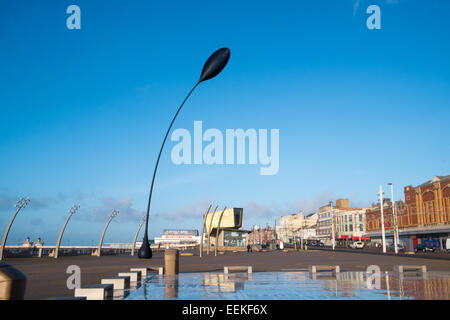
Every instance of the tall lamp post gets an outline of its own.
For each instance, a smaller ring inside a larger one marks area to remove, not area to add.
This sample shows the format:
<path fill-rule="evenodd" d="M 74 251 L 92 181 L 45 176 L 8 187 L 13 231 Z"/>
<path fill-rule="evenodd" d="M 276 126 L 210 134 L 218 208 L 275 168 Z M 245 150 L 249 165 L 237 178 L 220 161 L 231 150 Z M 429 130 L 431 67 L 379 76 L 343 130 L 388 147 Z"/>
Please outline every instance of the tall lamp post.
<path fill-rule="evenodd" d="M 159 152 L 154 171 L 150 189 L 147 210 L 145 232 L 142 245 L 138 252 L 138 257 L 144 259 L 150 259 L 152 256 L 152 252 L 148 240 L 148 225 L 152 194 L 154 183 L 159 162 L 166 140 L 174 122 L 181 109 L 191 94 L 200 83 L 215 77 L 224 69 L 230 57 L 230 50 L 227 48 L 221 48 L 215 52 L 209 57 L 204 66 L 199 80 L 191 90 L 178 109 L 170 124 L 165 136 Z"/>
<path fill-rule="evenodd" d="M 218 240 L 220 228 L 223 215 L 227 207 L 225 206 L 221 213 L 219 217 L 218 225 L 216 230 L 215 245 L 215 256 L 217 256 Z"/>
<path fill-rule="evenodd" d="M 334 203 L 330 202 L 330 208 L 331 218 L 331 222 L 332 240 L 332 250 L 335 250 L 335 237 L 334 220 L 334 215 L 333 204 Z"/>
<path fill-rule="evenodd" d="M 209 231 L 207 235 L 207 254 L 209 257 L 210 251 L 210 246 L 211 244 L 210 239 L 212 227 L 213 220 L 218 207 L 218 205 L 217 204 L 211 215 L 211 217 L 209 225 Z"/>
<path fill-rule="evenodd" d="M 395 208 L 395 203 L 394 196 L 393 185 L 392 183 L 388 183 L 388 186 L 389 184 L 391 188 L 392 206 L 393 214 L 394 232 L 394 244 L 395 254 L 398 254 L 398 247 L 399 237 L 397 220 L 397 216 Z"/>
<path fill-rule="evenodd" d="M 0 249 L 0 261 L 3 260 L 3 255 L 6 242 L 12 224 L 20 210 L 27 205 L 30 200 L 29 197 L 25 199 L 21 197 L 17 202 L 15 206 L 17 208 L 7 227 L 3 237 Z"/>
<path fill-rule="evenodd" d="M 272 236 L 272 249 L 275 249 L 276 247 L 276 218 L 275 216 L 274 221 Z"/>
<path fill-rule="evenodd" d="M 382 191 L 382 187 L 380 184 L 379 190 L 380 208 L 381 219 L 382 237 L 382 247 L 383 253 L 386 253 L 386 246 L 385 235 L 384 216 L 383 193 L 384 194 L 383 189 Z"/>
<path fill-rule="evenodd" d="M 114 218 L 118 215 L 119 211 L 118 210 L 114 210 L 110 216 L 108 221 L 104 229 L 98 245 L 97 254 L 97 256 L 101 257 L 101 249 L 104 237 L 107 229 L 109 225 L 113 218 Z"/>
<path fill-rule="evenodd" d="M 206 219 L 212 205 L 210 204 L 206 212 L 203 217 L 203 221 L 201 233 L 199 248 L 199 256 L 202 257 L 203 246 L 204 236 L 206 221 Z"/>
<path fill-rule="evenodd" d="M 142 226 L 145 221 L 145 217 L 143 217 L 143 218 L 139 225 L 133 241 L 131 253 L 131 256 L 134 256 L 135 254 L 135 248 L 138 235 Z"/>
<path fill-rule="evenodd" d="M 80 207 L 79 203 L 78 205 L 75 205 L 70 209 L 68 218 L 66 219 L 65 223 L 62 228 L 58 237 L 57 243 L 55 248 L 54 257 L 54 258 L 58 258 L 58 254 L 61 241 L 63 234 L 68 223 L 71 217 Z"/>

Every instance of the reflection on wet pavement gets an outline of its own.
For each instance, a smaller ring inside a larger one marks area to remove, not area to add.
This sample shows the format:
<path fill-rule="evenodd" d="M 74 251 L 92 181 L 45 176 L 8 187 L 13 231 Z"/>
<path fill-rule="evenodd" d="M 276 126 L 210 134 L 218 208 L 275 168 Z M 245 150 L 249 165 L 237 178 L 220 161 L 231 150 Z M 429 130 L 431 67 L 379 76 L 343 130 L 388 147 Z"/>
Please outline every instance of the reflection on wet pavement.
<path fill-rule="evenodd" d="M 252 274 L 242 273 L 235 273 L 227 274 L 214 272 L 196 273 L 182 273 L 176 276 L 163 276 L 153 275 L 138 289 L 130 292 L 126 299 L 137 300 L 180 299 L 185 300 L 196 299 L 200 300 L 207 299 L 271 300 L 287 300 L 348 299 L 379 300 L 418 299 L 443 299 L 450 300 L 450 272 L 428 272 L 423 275 L 419 273 L 408 273 L 400 274 L 392 272 L 382 272 L 379 277 L 369 275 L 365 272 L 342 272 L 336 276 L 329 273 L 322 273 L 315 275 L 303 271 L 299 272 L 292 271 L 288 272 L 256 272 Z"/>

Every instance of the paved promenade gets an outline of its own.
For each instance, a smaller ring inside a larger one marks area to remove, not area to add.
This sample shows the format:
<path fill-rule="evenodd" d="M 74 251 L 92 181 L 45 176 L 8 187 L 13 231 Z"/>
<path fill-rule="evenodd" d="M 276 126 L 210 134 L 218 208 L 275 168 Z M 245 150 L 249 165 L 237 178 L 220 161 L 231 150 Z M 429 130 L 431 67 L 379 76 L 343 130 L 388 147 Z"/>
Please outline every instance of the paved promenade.
<path fill-rule="evenodd" d="M 254 271 L 277 271 L 293 269 L 307 269 L 309 265 L 340 265 L 342 271 L 364 271 L 370 265 L 379 265 L 382 271 L 392 271 L 395 264 L 425 264 L 430 271 L 450 271 L 450 260 L 428 259 L 369 254 L 354 252 L 335 252 L 320 250 L 313 250 L 294 252 L 284 252 L 279 250 L 272 252 L 252 252 L 228 253 L 216 256 L 212 255 L 200 258 L 197 250 L 194 256 L 180 256 L 180 272 L 211 271 L 223 270 L 223 265 L 251 265 Z M 64 256 L 57 259 L 45 257 L 41 258 L 9 258 L 4 261 L 14 266 L 23 272 L 28 276 L 26 299 L 44 299 L 63 296 L 73 296 L 73 291 L 67 289 L 66 284 L 67 279 L 66 268 L 71 265 L 78 265 L 81 269 L 81 285 L 100 283 L 102 277 L 115 275 L 132 267 L 145 266 L 164 266 L 164 252 L 154 252 L 153 258 L 149 260 L 143 260 L 128 255 L 106 256 L 99 257 L 93 256 Z"/>

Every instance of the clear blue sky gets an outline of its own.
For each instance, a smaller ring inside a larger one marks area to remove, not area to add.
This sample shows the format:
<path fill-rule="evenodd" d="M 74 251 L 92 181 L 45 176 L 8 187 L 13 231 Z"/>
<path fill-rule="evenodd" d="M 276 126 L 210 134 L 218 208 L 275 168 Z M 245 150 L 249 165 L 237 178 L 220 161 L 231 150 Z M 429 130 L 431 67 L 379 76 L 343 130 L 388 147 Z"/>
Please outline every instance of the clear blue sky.
<path fill-rule="evenodd" d="M 164 228 L 200 228 L 202 215 L 208 203 L 244 208 L 245 227 L 273 222 L 275 217 L 303 210 L 308 212 L 338 197 L 349 197 L 353 206 L 367 206 L 377 198 L 378 186 L 393 182 L 397 196 L 403 196 L 403 186 L 417 185 L 437 175 L 450 174 L 449 126 L 450 78 L 450 2 L 433 0 L 257 1 L 37 1 L 1 0 L 0 9 L 0 229 L 2 233 L 14 211 L 13 205 L 19 196 L 28 196 L 32 201 L 16 220 L 7 243 L 16 244 L 28 235 L 34 240 L 40 235 L 47 244 L 53 244 L 71 206 L 80 202 L 81 208 L 67 229 L 63 244 L 95 244 L 112 209 L 121 211 L 104 242 L 130 242 L 146 206 L 152 173 L 161 141 L 172 116 L 187 93 L 197 80 L 204 62 L 213 51 L 224 46 L 231 48 L 231 58 L 225 70 L 216 78 L 200 85 L 182 111 L 173 128 L 192 129 L 194 120 L 202 120 L 204 128 L 233 129 L 263 128 L 280 130 L 280 169 L 276 176 L 261 176 L 256 165 L 207 166 L 175 165 L 170 161 L 170 152 L 175 143 L 168 141 L 160 163 L 152 205 L 150 237 L 159 236 Z M 381 30 L 367 30 L 365 10 L 372 3 L 381 7 Z M 81 7 L 81 30 L 68 30 L 66 9 L 71 3 Z"/>

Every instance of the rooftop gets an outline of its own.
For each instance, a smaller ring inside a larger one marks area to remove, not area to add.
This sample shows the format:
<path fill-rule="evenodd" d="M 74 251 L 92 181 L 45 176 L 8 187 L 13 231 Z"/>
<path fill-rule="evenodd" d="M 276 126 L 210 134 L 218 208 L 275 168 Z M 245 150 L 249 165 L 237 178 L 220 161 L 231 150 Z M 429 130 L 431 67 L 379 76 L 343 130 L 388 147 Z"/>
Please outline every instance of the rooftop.
<path fill-rule="evenodd" d="M 434 183 L 441 182 L 450 181 L 450 175 L 447 175 L 443 176 L 435 176 L 430 180 L 416 187 L 416 188 L 420 187 L 424 187 L 432 185 Z"/>

